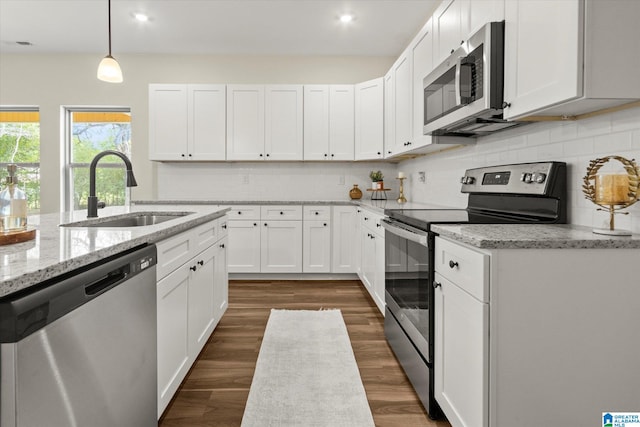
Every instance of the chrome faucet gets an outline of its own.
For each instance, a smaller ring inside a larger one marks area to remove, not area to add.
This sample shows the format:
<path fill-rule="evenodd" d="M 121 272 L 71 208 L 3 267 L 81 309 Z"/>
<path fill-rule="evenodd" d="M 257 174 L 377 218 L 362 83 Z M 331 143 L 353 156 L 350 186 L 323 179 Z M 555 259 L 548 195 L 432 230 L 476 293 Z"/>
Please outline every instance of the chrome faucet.
<path fill-rule="evenodd" d="M 125 164 L 127 177 L 126 184 L 127 187 L 133 187 L 137 185 L 132 169 L 132 165 L 127 156 L 120 152 L 112 150 L 107 150 L 96 155 L 93 159 L 90 165 L 90 193 L 88 197 L 88 218 L 94 218 L 98 217 L 97 210 L 100 203 L 104 208 L 104 203 L 97 200 L 95 185 L 96 177 L 96 167 L 99 160 L 106 155 L 115 155 L 121 158 Z"/>

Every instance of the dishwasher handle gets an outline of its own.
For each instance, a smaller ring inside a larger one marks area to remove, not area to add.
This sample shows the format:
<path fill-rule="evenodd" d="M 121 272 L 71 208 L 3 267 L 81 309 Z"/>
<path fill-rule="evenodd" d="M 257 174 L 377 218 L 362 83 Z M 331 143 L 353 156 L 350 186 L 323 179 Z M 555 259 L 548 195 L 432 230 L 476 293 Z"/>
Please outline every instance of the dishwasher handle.
<path fill-rule="evenodd" d="M 157 262 L 157 251 L 155 245 L 140 246 L 47 280 L 32 287 L 0 299 L 0 343 L 15 343 L 37 331 L 61 317 L 127 281 L 138 274 L 153 270 L 153 280 L 155 280 L 155 266 Z"/>

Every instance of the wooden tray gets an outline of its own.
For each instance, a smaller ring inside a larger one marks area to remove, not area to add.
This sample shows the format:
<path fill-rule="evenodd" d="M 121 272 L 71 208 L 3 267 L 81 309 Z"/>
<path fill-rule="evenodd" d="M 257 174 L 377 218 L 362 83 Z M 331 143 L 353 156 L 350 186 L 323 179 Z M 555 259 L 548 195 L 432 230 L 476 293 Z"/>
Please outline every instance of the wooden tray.
<path fill-rule="evenodd" d="M 29 226 L 26 230 L 14 232 L 2 233 L 0 231 L 0 245 L 6 245 L 25 242 L 31 240 L 33 240 L 36 236 L 36 229 Z"/>

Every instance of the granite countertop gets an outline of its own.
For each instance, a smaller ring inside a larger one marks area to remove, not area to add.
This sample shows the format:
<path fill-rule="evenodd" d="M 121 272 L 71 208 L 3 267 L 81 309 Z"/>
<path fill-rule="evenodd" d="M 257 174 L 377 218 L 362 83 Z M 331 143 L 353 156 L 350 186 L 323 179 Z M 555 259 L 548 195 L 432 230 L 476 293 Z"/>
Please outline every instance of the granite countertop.
<path fill-rule="evenodd" d="M 503 224 L 470 224 L 468 225 L 433 225 L 431 229 L 442 236 L 480 248 L 491 249 L 634 249 L 640 248 L 640 234 L 629 236 L 610 236 L 593 233 L 590 227 L 571 225 Z"/>
<path fill-rule="evenodd" d="M 152 206 L 140 205 L 130 207 L 111 207 L 100 210 L 98 214 L 100 218 L 132 212 L 192 212 L 194 213 L 159 224 L 140 227 L 113 228 L 103 227 L 62 227 L 58 225 L 86 220 L 86 210 L 32 216 L 28 217 L 28 224 L 37 230 L 35 239 L 24 243 L 0 246 L 0 297 L 32 286 L 59 275 L 137 246 L 147 243 L 154 243 L 181 232 L 224 215 L 231 208 L 227 206 L 179 205 L 156 204 Z"/>

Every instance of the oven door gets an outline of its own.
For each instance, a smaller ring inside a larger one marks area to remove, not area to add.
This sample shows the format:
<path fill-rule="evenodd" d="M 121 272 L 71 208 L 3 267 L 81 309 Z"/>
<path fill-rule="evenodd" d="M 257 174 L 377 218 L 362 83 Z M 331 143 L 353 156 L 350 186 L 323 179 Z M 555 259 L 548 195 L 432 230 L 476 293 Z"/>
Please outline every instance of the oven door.
<path fill-rule="evenodd" d="M 433 247 L 433 238 L 431 233 L 417 229 L 395 220 L 384 219 L 382 224 L 385 229 L 385 287 L 386 305 L 413 344 L 427 362 L 431 361 L 430 337 L 432 336 L 431 311 L 433 296 L 433 291 L 431 286 L 430 267 L 431 251 Z"/>

